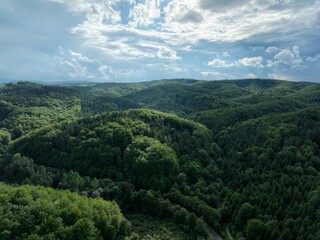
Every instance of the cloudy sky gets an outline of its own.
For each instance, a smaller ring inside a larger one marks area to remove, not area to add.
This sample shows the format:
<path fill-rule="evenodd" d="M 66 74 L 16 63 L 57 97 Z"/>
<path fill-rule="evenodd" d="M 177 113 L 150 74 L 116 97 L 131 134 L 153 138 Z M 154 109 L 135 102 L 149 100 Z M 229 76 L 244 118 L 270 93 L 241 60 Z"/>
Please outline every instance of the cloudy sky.
<path fill-rule="evenodd" d="M 0 6 L 0 79 L 50 81 L 68 80 L 107 81 L 140 81 L 169 78 L 224 79 L 247 78 L 271 78 L 298 81 L 320 81 L 320 0 L 2 0 Z"/>

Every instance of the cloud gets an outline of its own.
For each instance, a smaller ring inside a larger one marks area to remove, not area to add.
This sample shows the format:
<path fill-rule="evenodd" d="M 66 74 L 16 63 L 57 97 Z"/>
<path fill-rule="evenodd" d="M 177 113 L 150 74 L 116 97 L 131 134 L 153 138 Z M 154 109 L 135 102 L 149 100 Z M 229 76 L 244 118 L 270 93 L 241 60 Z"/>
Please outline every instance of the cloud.
<path fill-rule="evenodd" d="M 214 41 L 232 42 L 240 40 L 247 39 L 252 36 L 263 33 L 276 32 L 282 33 L 294 27 L 291 23 L 294 15 L 294 7 L 288 10 L 280 7 L 289 4 L 285 1 L 277 0 L 262 1 L 254 0 L 190 0 L 186 2 L 178 0 L 173 0 L 164 8 L 165 22 L 162 26 L 164 30 L 181 34 L 177 37 L 181 39 L 191 39 L 195 41 L 203 40 Z M 278 7 L 278 9 L 269 8 L 272 7 Z"/>
<path fill-rule="evenodd" d="M 159 0 L 145 0 L 145 2 L 136 4 L 130 11 L 130 15 L 129 16 L 132 20 L 129 24 L 136 27 L 139 26 L 148 26 L 152 24 L 153 24 L 155 19 L 160 17 L 160 4 Z"/>
<path fill-rule="evenodd" d="M 222 68 L 229 67 L 233 67 L 234 65 L 233 63 L 227 64 L 224 60 L 216 59 L 211 60 L 213 61 L 208 62 L 209 67 L 210 66 L 217 67 L 224 67 Z"/>
<path fill-rule="evenodd" d="M 202 71 L 201 74 L 202 76 L 207 78 L 212 77 L 214 77 L 216 79 L 234 79 L 235 77 L 234 75 L 227 73 L 220 72 L 216 71 Z"/>
<path fill-rule="evenodd" d="M 230 57 L 230 56 L 229 52 L 225 51 L 226 52 L 223 52 L 221 56 L 224 57 Z"/>
<path fill-rule="evenodd" d="M 144 30 L 139 30 L 125 26 L 96 24 L 92 23 L 85 22 L 77 26 L 72 29 L 72 33 L 83 35 L 86 45 L 96 49 L 100 52 L 104 53 L 108 57 L 116 59 L 117 58 L 122 60 L 128 61 L 139 58 L 153 58 L 157 55 L 155 50 L 160 45 L 159 42 L 154 40 L 154 39 L 158 33 L 153 31 L 148 32 Z"/>
<path fill-rule="evenodd" d="M 305 27 L 313 29 L 320 25 L 320 1 L 316 0 L 318 1 L 311 1 L 310 4 L 312 7 L 305 10 L 303 14 L 302 12 L 299 17 L 299 20 L 304 22 Z"/>
<path fill-rule="evenodd" d="M 199 6 L 204 10 L 218 11 L 222 11 L 236 7 L 242 6 L 248 1 L 242 0 L 200 0 L 199 2 Z"/>
<path fill-rule="evenodd" d="M 204 20 L 201 13 L 197 10 L 195 3 L 196 2 L 188 2 L 190 3 L 175 0 L 173 1 L 172 1 L 165 7 L 164 12 L 166 16 L 166 22 L 169 23 L 175 22 L 188 24 L 189 23 L 199 23 L 203 21 Z"/>
<path fill-rule="evenodd" d="M 190 0 L 186 2 L 178 0 L 165 1 L 159 0 L 144 0 L 137 3 L 126 1 L 130 4 L 129 13 L 129 24 L 126 24 L 126 17 L 119 7 L 120 0 L 106 1 L 98 0 L 92 1 L 76 0 L 62 1 L 74 12 L 84 15 L 86 19 L 72 28 L 71 32 L 85 39 L 86 45 L 116 57 L 132 60 L 136 58 L 150 58 L 156 55 L 153 49 L 136 44 L 137 40 L 143 39 L 156 44 L 170 48 L 176 51 L 175 47 L 179 47 L 183 45 L 194 45 L 201 41 L 214 42 L 218 41 L 225 42 L 233 42 L 246 39 L 264 33 L 281 33 L 298 28 L 305 29 L 299 17 L 293 26 L 292 21 L 296 15 L 296 6 L 285 1 L 261 1 L 253 0 L 249 1 L 239 0 L 218 1 L 218 0 L 208 1 Z M 213 7 L 220 7 L 226 11 L 211 12 Z M 301 12 L 312 7 L 307 5 L 300 6 Z M 286 8 L 280 8 L 286 4 Z M 275 7 L 269 9 L 270 5 Z"/>
<path fill-rule="evenodd" d="M 103 79 L 108 80 L 110 80 L 110 78 L 113 74 L 113 70 L 112 67 L 105 65 L 100 65 L 99 70 L 100 73 Z"/>
<path fill-rule="evenodd" d="M 260 56 L 256 57 L 249 57 L 251 58 L 246 57 L 241 59 L 239 59 L 239 63 L 245 66 L 250 67 L 261 67 L 264 65 L 260 64 L 263 62 L 263 58 Z"/>
<path fill-rule="evenodd" d="M 257 78 L 257 75 L 253 73 L 249 73 L 247 76 L 247 78 L 252 79 Z"/>
<path fill-rule="evenodd" d="M 65 3 L 65 0 L 48 0 L 48 1 L 60 3 Z"/>
<path fill-rule="evenodd" d="M 110 80 L 113 75 L 113 70 L 111 67 L 101 63 L 98 59 L 92 59 L 80 53 L 70 50 L 66 51 L 61 47 L 59 47 L 59 52 L 61 56 L 60 60 L 60 64 L 62 65 L 64 70 L 71 78 L 79 80 L 89 79 L 98 80 Z"/>
<path fill-rule="evenodd" d="M 285 4 L 289 2 L 290 1 L 284 0 L 199 0 L 199 4 L 202 9 L 205 10 L 209 10 L 214 12 L 225 11 L 232 11 L 235 9 L 247 9 L 247 11 L 254 11 L 259 10 L 266 9 L 272 6 L 280 4 Z"/>
<path fill-rule="evenodd" d="M 281 74 L 296 80 L 315 80 L 319 74 L 320 48 L 317 43 L 320 29 L 320 0 L 301 1 L 293 0 L 176 0 L 32 0 L 25 1 L 15 0 L 4 0 L 0 6 L 0 23 L 1 27 L 0 42 L 0 77 L 6 77 L 24 79 L 90 79 L 96 78 L 101 79 L 132 80 L 172 77 L 176 75 L 196 78 L 205 75 L 215 78 L 225 78 L 227 73 L 236 77 L 244 77 L 249 73 L 256 73 L 252 67 L 259 68 L 258 76 L 266 76 L 270 73 Z M 57 50 L 59 45 L 65 47 Z M 153 63 L 155 67 L 146 66 Z"/>
<path fill-rule="evenodd" d="M 265 66 L 270 67 L 272 67 L 278 64 L 277 63 L 276 61 L 268 60 L 267 61 L 267 65 Z"/>
<path fill-rule="evenodd" d="M 121 19 L 120 12 L 114 9 L 113 7 L 110 3 L 106 2 L 107 3 L 93 3 L 90 5 L 85 4 L 84 6 L 86 7 L 86 8 L 90 6 L 90 10 L 84 9 L 81 10 L 85 12 L 86 12 L 87 17 L 88 21 L 93 22 L 104 22 L 109 21 L 112 23 L 116 23 L 121 21 Z"/>
<path fill-rule="evenodd" d="M 269 47 L 264 51 L 267 53 L 271 53 L 275 52 L 279 50 L 278 48 L 273 46 L 274 47 Z"/>
<path fill-rule="evenodd" d="M 292 49 L 293 53 L 297 56 L 301 55 L 300 54 L 300 48 L 297 46 L 293 46 L 293 49 L 292 47 L 293 51 Z"/>
<path fill-rule="evenodd" d="M 64 55 L 65 53 L 64 49 L 60 46 L 58 47 L 59 53 L 60 55 Z"/>
<path fill-rule="evenodd" d="M 69 50 L 70 55 L 72 56 L 71 60 L 74 62 L 78 62 L 91 63 L 97 61 L 95 60 L 89 59 L 89 58 L 85 56 L 80 53 L 75 52 L 71 50 Z"/>
<path fill-rule="evenodd" d="M 203 18 L 201 14 L 200 13 L 193 10 L 190 10 L 186 12 L 181 16 L 175 19 L 179 22 L 195 23 L 199 23 L 203 21 Z"/>
<path fill-rule="evenodd" d="M 177 57 L 177 52 L 169 48 L 165 47 L 160 47 L 157 53 L 157 56 L 162 59 L 173 60 L 177 60 L 182 58 L 178 56 Z"/>
<path fill-rule="evenodd" d="M 306 61 L 311 62 L 315 62 L 320 61 L 320 54 L 318 55 L 317 55 L 313 57 L 310 56 L 306 58 Z"/>
<path fill-rule="evenodd" d="M 113 23 L 117 23 L 121 21 L 121 16 L 120 11 L 116 10 L 115 9 L 114 7 L 119 1 L 120 0 L 106 1 L 97 0 L 99 1 L 74 0 L 49 0 L 56 2 L 65 4 L 71 12 L 73 12 L 77 14 L 82 14 L 85 16 L 86 20 L 90 22 Z"/>
<path fill-rule="evenodd" d="M 187 72 L 187 69 L 183 68 L 170 64 L 161 64 L 160 66 L 162 70 L 163 71 L 167 72 L 180 73 Z"/>
<path fill-rule="evenodd" d="M 295 65 L 299 65 L 303 63 L 303 62 L 299 54 L 300 54 L 299 48 L 296 46 L 294 46 L 292 51 L 288 49 L 283 50 L 274 56 L 274 59 L 278 61 L 283 64 L 294 66 Z"/>
<path fill-rule="evenodd" d="M 288 77 L 278 73 L 272 73 L 268 74 L 268 76 L 270 79 L 281 80 L 290 80 Z"/>

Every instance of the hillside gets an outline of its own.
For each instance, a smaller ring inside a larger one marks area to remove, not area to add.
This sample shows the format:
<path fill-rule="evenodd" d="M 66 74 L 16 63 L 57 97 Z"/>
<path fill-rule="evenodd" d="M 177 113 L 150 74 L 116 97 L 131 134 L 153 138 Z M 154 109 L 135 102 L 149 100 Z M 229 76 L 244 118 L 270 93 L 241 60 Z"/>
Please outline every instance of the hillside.
<path fill-rule="evenodd" d="M 205 222 L 225 239 L 231 234 L 234 239 L 319 239 L 320 175 L 320 84 L 254 79 L 227 81 L 167 80 L 139 83 L 129 83 L 83 84 L 79 86 L 46 86 L 30 83 L 5 84 L 0 89 L 0 180 L 11 183 L 41 185 L 58 189 L 66 189 L 90 197 L 116 201 L 133 225 L 130 239 L 148 239 L 147 235 L 160 239 L 182 239 L 185 233 L 192 239 L 206 239 Z M 154 224 L 161 224 L 160 232 L 154 228 Z"/>
<path fill-rule="evenodd" d="M 106 179 L 132 186 L 129 193 L 122 193 L 120 189 L 116 197 L 122 206 L 130 206 L 128 210 L 134 210 L 173 218 L 182 211 L 186 214 L 178 222 L 198 234 L 202 235 L 203 225 L 193 212 L 219 227 L 219 214 L 214 205 L 210 206 L 206 201 L 218 197 L 206 194 L 193 195 L 192 202 L 201 204 L 201 208 L 194 208 L 188 203 L 184 203 L 177 199 L 171 199 L 169 191 L 177 191 L 181 196 L 185 196 L 180 191 L 177 182 L 196 190 L 195 184 L 200 180 L 201 176 L 206 176 L 205 182 L 208 186 L 213 182 L 219 181 L 212 171 L 218 172 L 215 161 L 219 154 L 212 140 L 212 136 L 209 130 L 201 124 L 179 118 L 173 115 L 147 110 L 129 110 L 122 112 L 114 112 L 55 125 L 37 130 L 12 142 L 9 150 L 12 154 L 19 153 L 32 159 L 36 164 L 68 171 L 75 171 L 84 177 L 89 176 L 93 178 Z M 150 194 L 155 199 L 151 209 L 145 201 Z M 129 200 L 121 199 L 121 194 L 129 194 Z M 78 186 L 77 191 L 87 190 L 85 186 Z M 189 215 L 199 222 L 188 222 Z M 102 190 L 99 194 L 103 196 L 107 194 Z M 99 183 L 95 190 L 101 187 Z M 192 198 L 186 194 L 185 198 Z M 210 216 L 210 210 L 214 215 Z"/>
<path fill-rule="evenodd" d="M 122 110 L 136 108 L 149 108 L 172 113 L 198 121 L 217 131 L 224 127 L 231 125 L 237 122 L 269 114 L 287 112 L 313 105 L 318 105 L 320 101 L 319 93 L 320 89 L 319 84 L 305 83 L 298 83 L 270 80 L 259 80 L 209 81 L 187 80 L 165 80 L 140 83 L 126 83 L 84 84 L 77 86 L 46 86 L 33 83 L 23 82 L 4 84 L 0 89 L 0 120 L 3 127 L 9 129 L 13 136 L 19 136 L 23 133 L 49 124 L 79 116 L 89 116 L 109 111 Z"/>
<path fill-rule="evenodd" d="M 55 86 L 45 86 L 33 83 L 25 82 L 20 82 L 16 83 L 9 83 L 0 88 L 0 128 L 6 128 L 11 134 L 11 138 L 17 138 L 30 131 L 52 123 L 58 122 L 67 119 L 74 118 L 81 110 L 80 100 L 76 97 L 76 93 L 73 89 Z"/>
<path fill-rule="evenodd" d="M 86 197 L 82 197 L 76 194 L 65 191 L 59 191 L 44 187 L 24 186 L 16 187 L 0 183 L 0 194 L 1 198 L 0 205 L 1 210 L 0 219 L 0 239 L 75 239 L 122 239 L 131 233 L 131 226 L 127 220 L 123 217 L 118 206 L 114 203 L 97 199 L 90 199 Z"/>

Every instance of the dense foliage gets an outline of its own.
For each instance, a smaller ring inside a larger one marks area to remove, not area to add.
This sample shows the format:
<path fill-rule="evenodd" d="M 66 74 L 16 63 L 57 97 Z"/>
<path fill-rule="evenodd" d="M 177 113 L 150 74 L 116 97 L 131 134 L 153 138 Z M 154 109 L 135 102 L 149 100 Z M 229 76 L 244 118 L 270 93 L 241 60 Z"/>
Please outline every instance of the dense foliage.
<path fill-rule="evenodd" d="M 221 147 L 229 150 L 225 154 L 227 160 L 221 166 L 224 171 L 223 181 L 229 188 L 224 202 L 226 222 L 233 218 L 237 228 L 247 232 L 245 229 L 246 221 L 239 221 L 244 218 L 237 216 L 236 211 L 232 211 L 232 207 L 235 203 L 239 204 L 252 203 L 252 217 L 259 217 L 267 226 L 271 223 L 270 232 L 265 236 L 274 239 L 317 239 L 320 233 L 319 217 L 320 189 L 320 179 L 319 175 L 320 167 L 320 108 L 310 108 L 289 113 L 270 116 L 255 119 L 239 124 L 220 132 L 216 137 Z M 240 207 L 238 214 L 242 211 Z"/>
<path fill-rule="evenodd" d="M 67 122 L 53 126 L 43 128 L 14 141 L 10 148 L 10 153 L 18 152 L 33 159 L 35 163 L 51 167 L 76 171 L 82 175 L 101 178 L 109 178 L 115 181 L 121 181 L 134 186 L 130 200 L 124 204 L 131 205 L 130 209 L 160 216 L 173 217 L 183 211 L 183 215 L 178 222 L 189 227 L 195 234 L 204 235 L 203 227 L 200 223 L 196 224 L 197 218 L 192 212 L 196 212 L 206 220 L 219 227 L 219 220 L 220 216 L 214 206 L 207 205 L 202 198 L 211 199 L 216 197 L 200 193 L 194 194 L 190 191 L 184 195 L 177 184 L 173 185 L 177 180 L 182 186 L 195 189 L 204 174 L 209 178 L 201 181 L 203 185 L 212 181 L 217 178 L 212 171 L 218 172 L 214 161 L 218 155 L 215 148 L 210 131 L 201 125 L 172 115 L 148 110 L 130 110 L 122 112 L 115 112 L 98 116 L 94 118 L 86 118 L 73 122 Z M 191 203 L 185 204 L 175 198 L 161 196 L 169 191 L 176 191 L 181 195 L 191 199 Z M 204 205 L 199 212 L 189 204 L 196 204 L 203 203 Z M 146 189 L 160 190 L 160 192 L 148 191 L 143 190 L 135 192 L 135 190 Z M 189 216 L 194 216 L 195 222 L 189 223 Z M 215 215 L 209 216 L 211 210 Z M 149 205 L 146 201 L 151 201 Z"/>
<path fill-rule="evenodd" d="M 58 122 L 65 119 L 74 118 L 80 111 L 80 100 L 74 96 L 75 92 L 71 89 L 51 86 L 43 86 L 36 84 L 25 82 L 18 83 L 10 83 L 0 89 L 0 128 L 5 128 L 12 133 L 12 138 L 16 138 L 21 136 L 28 131 L 33 130 L 51 123 Z"/>
<path fill-rule="evenodd" d="M 119 208 L 116 204 L 98 199 L 90 199 L 86 197 L 82 197 L 76 194 L 64 191 L 59 191 L 47 188 L 41 187 L 26 186 L 16 187 L 0 183 L 0 239 L 26 239 L 30 240 L 43 239 L 73 239 L 77 240 L 84 239 L 122 239 L 130 233 L 131 229 L 131 225 L 122 215 Z"/>
<path fill-rule="evenodd" d="M 206 224 L 226 239 L 320 239 L 320 233 L 320 88 L 318 84 L 288 82 L 256 79 L 252 80 L 224 81 L 168 80 L 129 84 L 111 83 L 76 86 L 44 86 L 27 82 L 3 85 L 0 89 L 0 180 L 11 183 L 40 185 L 61 189 L 66 189 L 88 197 L 116 201 L 125 213 L 142 213 L 146 215 L 128 214 L 134 232 L 130 233 L 130 224 L 123 219 L 126 231 L 127 239 L 186 239 L 185 233 L 192 239 L 207 237 Z M 164 225 L 157 231 L 151 223 L 163 219 Z M 131 109 L 141 107 L 175 113 L 175 115 L 144 109 Z M 103 233 L 97 226 L 94 233 Z M 148 219 L 147 214 L 159 220 Z"/>

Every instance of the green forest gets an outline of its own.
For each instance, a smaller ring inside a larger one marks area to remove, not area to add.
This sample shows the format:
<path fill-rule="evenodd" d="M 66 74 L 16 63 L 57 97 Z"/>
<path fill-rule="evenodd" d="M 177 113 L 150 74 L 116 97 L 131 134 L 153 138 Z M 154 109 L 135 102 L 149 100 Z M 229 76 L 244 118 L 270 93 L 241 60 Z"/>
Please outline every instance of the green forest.
<path fill-rule="evenodd" d="M 209 239 L 240 240 L 320 240 L 320 84 L 282 81 L 263 79 L 252 79 L 216 81 L 204 81 L 189 79 L 174 79 L 136 83 L 107 83 L 44 85 L 28 82 L 7 83 L 0 86 L 0 239 L 92 239 L 129 240 L 166 239 L 205 240 Z"/>

